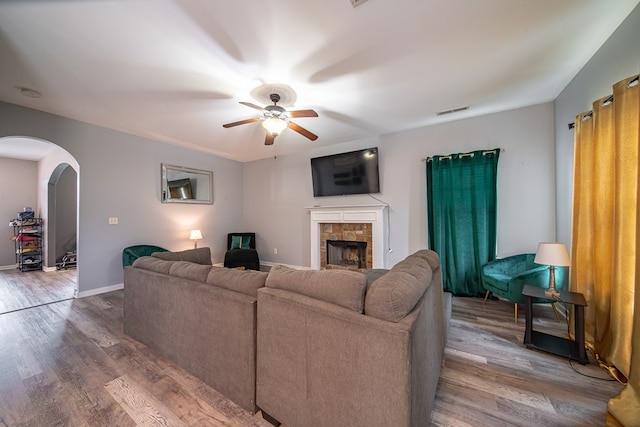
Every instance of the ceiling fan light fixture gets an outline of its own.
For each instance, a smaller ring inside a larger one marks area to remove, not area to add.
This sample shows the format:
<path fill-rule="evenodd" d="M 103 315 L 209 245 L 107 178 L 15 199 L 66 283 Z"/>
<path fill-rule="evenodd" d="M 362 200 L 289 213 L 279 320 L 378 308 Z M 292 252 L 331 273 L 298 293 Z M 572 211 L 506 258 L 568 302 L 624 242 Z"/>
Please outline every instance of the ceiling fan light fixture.
<path fill-rule="evenodd" d="M 277 118 L 269 118 L 263 121 L 262 125 L 271 135 L 276 136 L 280 134 L 287 126 L 287 122 L 281 119 Z"/>

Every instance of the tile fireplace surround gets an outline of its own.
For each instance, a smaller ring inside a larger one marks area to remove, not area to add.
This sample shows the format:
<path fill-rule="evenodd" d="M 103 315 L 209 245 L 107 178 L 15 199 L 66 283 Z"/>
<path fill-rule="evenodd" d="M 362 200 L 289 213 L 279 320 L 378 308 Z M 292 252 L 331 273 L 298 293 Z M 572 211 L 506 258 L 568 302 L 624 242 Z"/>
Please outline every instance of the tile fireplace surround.
<path fill-rule="evenodd" d="M 388 214 L 386 205 L 357 205 L 355 206 L 319 206 L 309 207 L 310 217 L 310 232 L 311 258 L 310 263 L 311 269 L 321 270 L 321 254 L 325 253 L 320 249 L 324 242 L 321 242 L 321 225 L 326 224 L 371 224 L 371 264 L 371 268 L 387 268 L 386 249 L 388 245 L 386 231 Z"/>

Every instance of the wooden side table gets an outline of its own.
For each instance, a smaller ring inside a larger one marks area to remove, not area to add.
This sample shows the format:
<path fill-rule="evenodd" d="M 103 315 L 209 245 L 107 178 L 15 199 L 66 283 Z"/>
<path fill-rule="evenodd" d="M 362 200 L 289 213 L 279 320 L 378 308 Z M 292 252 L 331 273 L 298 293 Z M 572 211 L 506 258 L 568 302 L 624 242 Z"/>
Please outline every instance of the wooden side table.
<path fill-rule="evenodd" d="M 525 297 L 526 323 L 524 342 L 527 348 L 537 349 L 576 360 L 584 365 L 589 363 L 585 347 L 584 316 L 584 307 L 588 306 L 583 294 L 574 292 L 560 291 L 560 295 L 559 299 L 553 299 L 546 296 L 544 288 L 529 285 L 525 285 L 522 292 Z M 575 341 L 566 338 L 548 334 L 533 330 L 532 298 L 540 298 L 562 303 L 575 305 L 574 315 Z"/>

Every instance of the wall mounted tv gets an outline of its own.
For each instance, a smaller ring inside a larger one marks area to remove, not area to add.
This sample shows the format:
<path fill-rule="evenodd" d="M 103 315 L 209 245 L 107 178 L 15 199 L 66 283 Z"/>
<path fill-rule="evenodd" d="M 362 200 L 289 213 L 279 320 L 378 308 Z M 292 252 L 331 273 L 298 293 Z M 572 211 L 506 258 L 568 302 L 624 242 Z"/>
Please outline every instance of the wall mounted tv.
<path fill-rule="evenodd" d="M 378 148 L 374 147 L 355 151 L 320 157 L 311 159 L 313 190 L 314 197 L 360 194 L 379 193 L 379 181 Z"/>

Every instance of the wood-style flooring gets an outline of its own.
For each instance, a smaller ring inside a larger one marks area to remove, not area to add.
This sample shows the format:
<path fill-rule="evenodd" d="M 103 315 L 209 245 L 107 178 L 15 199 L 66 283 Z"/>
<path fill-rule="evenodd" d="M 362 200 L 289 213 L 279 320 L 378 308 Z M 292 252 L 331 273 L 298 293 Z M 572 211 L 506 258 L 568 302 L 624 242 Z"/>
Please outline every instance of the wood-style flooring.
<path fill-rule="evenodd" d="M 528 349 L 523 345 L 524 329 L 524 308 L 520 306 L 518 324 L 513 321 L 514 304 L 491 299 L 484 304 L 481 298 L 454 298 L 452 316 L 445 353 L 445 364 L 438 387 L 431 425 L 438 426 L 592 426 L 616 425 L 615 420 L 607 419 L 607 401 L 621 390 L 622 386 L 597 366 L 590 355 L 591 364 L 583 366 L 577 362 L 543 352 Z M 567 337 L 567 322 L 558 323 L 549 304 L 534 304 L 534 330 Z M 564 311 L 562 304 L 557 303 L 558 311 Z"/>
<path fill-rule="evenodd" d="M 47 272 L 40 270 L 21 272 L 17 269 L 0 271 L 0 314 L 73 298 L 75 294 L 76 282 L 76 269 L 66 269 Z"/>
<path fill-rule="evenodd" d="M 123 333 L 123 291 L 116 291 L 100 295 L 51 303 L 0 315 L 0 426 L 264 426 L 271 426 L 258 414 L 252 416 L 186 372 Z M 559 357 L 527 349 L 523 346 L 524 318 L 516 325 L 513 321 L 513 305 L 499 301 L 487 301 L 486 306 L 478 298 L 454 298 L 445 362 L 438 388 L 431 426 L 603 426 L 606 418 L 606 402 L 622 388 L 618 383 L 590 378 L 574 371 L 606 379 L 606 374 L 594 365 L 583 366 Z M 536 306 L 536 329 L 548 327 L 560 333 L 566 332 L 566 324 L 558 324 L 549 306 Z"/>

